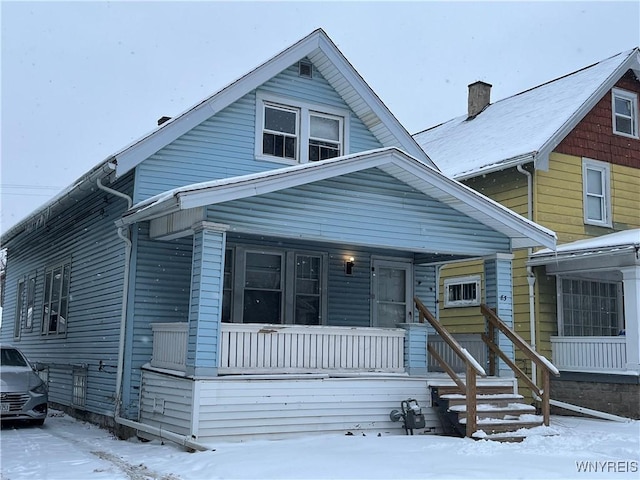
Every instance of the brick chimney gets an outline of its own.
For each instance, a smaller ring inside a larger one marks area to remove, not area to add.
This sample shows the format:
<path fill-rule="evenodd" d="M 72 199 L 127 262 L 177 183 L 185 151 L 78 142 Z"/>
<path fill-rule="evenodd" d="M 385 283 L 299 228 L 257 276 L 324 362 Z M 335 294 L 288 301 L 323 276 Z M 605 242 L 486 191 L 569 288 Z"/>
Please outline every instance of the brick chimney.
<path fill-rule="evenodd" d="M 490 104 L 490 92 L 492 85 L 481 81 L 476 81 L 468 86 L 468 119 L 471 119 L 477 116 L 486 106 Z"/>

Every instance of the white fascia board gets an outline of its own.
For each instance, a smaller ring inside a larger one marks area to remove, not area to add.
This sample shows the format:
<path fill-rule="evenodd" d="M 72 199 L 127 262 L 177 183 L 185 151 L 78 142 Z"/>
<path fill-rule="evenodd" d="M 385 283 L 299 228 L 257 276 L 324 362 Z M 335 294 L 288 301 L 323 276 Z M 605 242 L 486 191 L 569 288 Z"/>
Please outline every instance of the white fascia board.
<path fill-rule="evenodd" d="M 306 56 L 319 47 L 319 40 L 323 34 L 320 30 L 314 32 L 300 41 L 230 84 L 206 100 L 169 121 L 161 127 L 127 147 L 115 156 L 117 161 L 117 177 L 121 176 L 133 168 L 141 161 L 149 157 L 174 140 L 261 85 L 297 61 Z"/>
<path fill-rule="evenodd" d="M 337 48 L 328 37 L 321 37 L 321 43 L 328 48 L 323 49 L 323 50 L 331 62 L 338 66 L 343 75 L 354 88 L 360 97 L 364 99 L 366 102 L 398 141 L 403 150 L 413 156 L 422 160 L 434 168 L 439 170 L 437 166 L 428 156 L 426 152 L 422 149 L 411 135 L 395 117 L 387 107 L 361 76 L 349 61 L 341 54 Z"/>
<path fill-rule="evenodd" d="M 522 248 L 542 245 L 548 248 L 555 249 L 556 243 L 556 236 L 554 232 L 530 221 L 489 198 L 462 184 L 445 176 L 439 172 L 426 169 L 418 169 L 416 164 L 411 165 L 407 161 L 408 167 L 419 176 L 421 171 L 426 172 L 432 185 L 451 197 L 455 198 L 472 210 L 478 211 L 481 215 L 476 217 L 466 209 L 462 210 L 450 203 L 452 207 L 457 209 L 481 222 L 486 224 L 486 217 L 492 218 L 506 227 L 502 232 L 512 239 L 513 247 Z M 515 236 L 516 232 L 520 234 Z"/>

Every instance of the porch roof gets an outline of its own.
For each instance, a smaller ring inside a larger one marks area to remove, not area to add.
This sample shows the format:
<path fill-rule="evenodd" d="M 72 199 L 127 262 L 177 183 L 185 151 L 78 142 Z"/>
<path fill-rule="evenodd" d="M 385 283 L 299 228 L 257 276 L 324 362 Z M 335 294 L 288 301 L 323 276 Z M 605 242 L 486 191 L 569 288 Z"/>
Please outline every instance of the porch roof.
<path fill-rule="evenodd" d="M 560 245 L 553 251 L 547 248 L 539 251 L 531 255 L 528 265 L 535 266 L 545 265 L 559 263 L 576 260 L 593 260 L 597 258 L 609 258 L 623 256 L 634 257 L 636 263 L 640 263 L 639 257 L 640 247 L 640 229 L 631 229 L 587 239 L 580 240 Z"/>
<path fill-rule="evenodd" d="M 478 221 L 509 238 L 513 248 L 540 246 L 555 248 L 556 238 L 555 233 L 519 215 L 490 199 L 454 180 L 448 178 L 432 167 L 394 147 L 389 147 L 323 161 L 299 165 L 253 174 L 189 185 L 165 192 L 135 205 L 116 223 L 121 226 L 156 218 L 179 211 L 251 197 L 311 183 L 373 168 L 377 168 L 425 194 Z"/>

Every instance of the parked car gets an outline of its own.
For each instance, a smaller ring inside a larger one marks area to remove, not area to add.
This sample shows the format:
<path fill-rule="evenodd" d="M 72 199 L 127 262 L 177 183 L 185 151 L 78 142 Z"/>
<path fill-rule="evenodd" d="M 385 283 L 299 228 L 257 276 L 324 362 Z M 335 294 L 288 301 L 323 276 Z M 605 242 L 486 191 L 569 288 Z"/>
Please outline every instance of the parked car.
<path fill-rule="evenodd" d="M 46 419 L 48 406 L 48 391 L 45 383 L 36 372 L 36 367 L 30 363 L 20 350 L 12 346 L 2 345 L 0 357 L 0 417 L 2 421 L 17 420 L 25 420 L 38 425 L 42 425 Z"/>

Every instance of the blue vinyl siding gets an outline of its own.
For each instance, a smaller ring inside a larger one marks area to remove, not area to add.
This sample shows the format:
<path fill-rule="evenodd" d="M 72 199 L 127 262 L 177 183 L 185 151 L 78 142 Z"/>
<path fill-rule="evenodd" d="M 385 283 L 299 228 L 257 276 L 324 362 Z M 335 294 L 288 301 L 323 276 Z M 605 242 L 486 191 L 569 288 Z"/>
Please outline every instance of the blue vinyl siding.
<path fill-rule="evenodd" d="M 87 383 L 88 387 L 85 409 L 94 413 L 108 413 L 113 411 L 121 313 L 124 266 L 124 244 L 117 236 L 117 230 L 113 222 L 126 210 L 126 201 L 94 188 L 87 196 L 70 201 L 63 216 L 48 218 L 45 226 L 37 228 L 25 237 L 19 249 L 10 247 L 8 251 L 7 280 L 1 332 L 2 343 L 14 343 L 33 360 L 49 365 L 50 401 L 70 406 L 72 399 L 73 366 L 86 366 L 88 375 Z M 71 272 L 69 292 L 68 330 L 66 336 L 41 336 L 41 331 L 45 268 L 57 262 L 71 260 Z M 19 340 L 13 338 L 18 278 L 36 272 L 36 289 L 34 323 L 32 332 L 23 331 Z M 119 191 L 132 192 L 132 174 L 111 186 Z"/>
<path fill-rule="evenodd" d="M 136 169 L 136 185 L 134 203 L 170 189 L 199 182 L 248 174 L 283 167 L 284 164 L 255 159 L 256 91 L 252 91 L 145 160 Z M 315 68 L 313 79 L 297 77 L 297 65 L 293 65 L 261 86 L 260 90 L 301 101 L 338 108 L 349 111 L 347 105 Z M 378 148 L 382 146 L 355 114 L 351 113 L 349 127 L 350 135 L 349 144 L 351 153 Z"/>
<path fill-rule="evenodd" d="M 485 271 L 485 301 L 488 306 L 495 309 L 498 316 L 509 326 L 513 329 L 513 285 L 512 260 L 502 258 L 486 259 L 484 263 Z M 513 343 L 507 339 L 504 335 L 499 334 L 498 339 L 498 346 L 509 358 L 514 359 L 514 352 Z M 500 370 L 511 371 L 500 360 Z"/>
<path fill-rule="evenodd" d="M 132 254 L 133 259 L 129 299 L 129 318 L 134 320 L 128 324 L 126 349 L 125 370 L 123 404 L 125 412 L 130 418 L 134 418 L 138 403 L 138 396 L 136 392 L 140 384 L 141 376 L 140 367 L 150 361 L 152 353 L 152 336 L 151 323 L 187 322 L 188 318 L 192 254 L 192 237 L 166 242 L 151 241 L 148 236 L 148 224 L 144 223 L 138 226 L 134 236 L 134 248 Z"/>
<path fill-rule="evenodd" d="M 479 256 L 491 253 L 497 249 L 509 253 L 510 243 L 507 237 L 410 187 L 376 168 L 267 194 L 210 206 L 208 212 L 208 220 L 231 225 L 231 229 L 244 232 L 258 232 L 271 235 L 386 247 L 414 251 L 462 254 Z"/>

